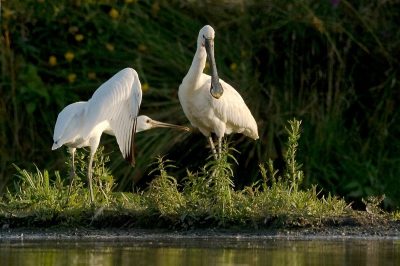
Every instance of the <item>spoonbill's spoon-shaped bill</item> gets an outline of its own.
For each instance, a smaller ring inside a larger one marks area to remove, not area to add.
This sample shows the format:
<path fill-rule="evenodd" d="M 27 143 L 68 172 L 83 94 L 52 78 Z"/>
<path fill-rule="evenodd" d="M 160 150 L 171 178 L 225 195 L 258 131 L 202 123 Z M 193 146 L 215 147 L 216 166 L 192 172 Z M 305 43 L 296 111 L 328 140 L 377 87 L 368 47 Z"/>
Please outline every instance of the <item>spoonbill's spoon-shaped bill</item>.
<path fill-rule="evenodd" d="M 204 43 L 206 51 L 210 66 L 211 78 L 211 85 L 210 92 L 213 97 L 217 99 L 219 99 L 223 94 L 223 89 L 219 81 L 219 78 L 215 61 L 214 52 L 214 41 L 213 37 L 207 37 L 209 38 L 204 38 Z"/>

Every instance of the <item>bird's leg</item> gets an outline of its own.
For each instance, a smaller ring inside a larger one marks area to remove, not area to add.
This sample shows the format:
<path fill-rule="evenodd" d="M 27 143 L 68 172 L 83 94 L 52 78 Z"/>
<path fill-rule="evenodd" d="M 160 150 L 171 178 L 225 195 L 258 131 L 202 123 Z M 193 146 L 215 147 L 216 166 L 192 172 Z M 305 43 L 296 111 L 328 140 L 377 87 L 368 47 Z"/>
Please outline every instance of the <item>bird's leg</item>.
<path fill-rule="evenodd" d="M 71 187 L 75 177 L 74 162 L 74 155 L 76 148 L 69 148 L 72 158 L 72 164 L 70 172 L 70 187 Z"/>
<path fill-rule="evenodd" d="M 74 162 L 74 156 L 76 149 L 77 148 L 73 148 L 69 147 L 70 152 L 72 157 L 72 164 L 70 172 L 70 179 L 69 190 L 68 195 L 69 195 L 67 199 L 66 204 L 68 204 L 69 200 L 69 196 L 71 195 L 72 185 L 75 177 Z"/>
<path fill-rule="evenodd" d="M 211 136 L 211 132 L 210 135 L 208 137 L 209 142 L 211 147 L 211 149 L 213 153 L 215 161 L 218 161 L 218 158 L 215 146 L 213 142 L 213 140 Z M 211 175 L 211 176 L 215 176 L 216 172 L 216 169 L 214 169 Z"/>
<path fill-rule="evenodd" d="M 90 153 L 90 157 L 88 167 L 87 177 L 90 191 L 91 201 L 92 202 L 94 202 L 94 198 L 92 186 L 92 166 L 94 154 L 95 153 L 91 151 Z"/>
<path fill-rule="evenodd" d="M 94 156 L 99 144 L 101 135 L 93 137 L 92 137 L 89 142 L 90 150 L 90 155 L 88 167 L 87 177 L 89 185 L 91 200 L 93 202 L 94 202 L 94 198 L 92 184 L 92 165 Z"/>
<path fill-rule="evenodd" d="M 222 137 L 218 137 L 218 153 L 220 159 L 222 156 Z"/>
<path fill-rule="evenodd" d="M 211 133 L 208 137 L 208 138 L 211 148 L 212 151 L 215 159 L 216 161 L 218 160 L 218 156 L 217 155 L 215 146 L 213 142 L 213 140 L 211 136 Z"/>

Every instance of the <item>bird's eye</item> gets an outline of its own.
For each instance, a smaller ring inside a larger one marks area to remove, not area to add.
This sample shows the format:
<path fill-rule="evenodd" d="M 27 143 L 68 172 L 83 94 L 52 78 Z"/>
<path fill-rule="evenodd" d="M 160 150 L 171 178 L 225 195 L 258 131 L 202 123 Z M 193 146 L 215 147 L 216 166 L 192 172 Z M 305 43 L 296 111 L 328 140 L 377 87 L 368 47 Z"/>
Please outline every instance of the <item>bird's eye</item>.
<path fill-rule="evenodd" d="M 147 121 L 146 119 L 146 123 L 150 123 L 150 122 L 149 118 Z"/>

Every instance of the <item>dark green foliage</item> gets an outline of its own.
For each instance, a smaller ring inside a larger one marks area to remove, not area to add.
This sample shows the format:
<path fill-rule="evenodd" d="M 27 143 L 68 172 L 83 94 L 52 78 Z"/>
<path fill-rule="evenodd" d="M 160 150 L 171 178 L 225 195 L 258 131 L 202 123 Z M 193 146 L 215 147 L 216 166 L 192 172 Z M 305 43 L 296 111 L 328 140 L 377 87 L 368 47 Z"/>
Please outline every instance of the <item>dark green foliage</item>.
<path fill-rule="evenodd" d="M 239 91 L 258 122 L 260 140 L 254 141 L 239 134 L 229 136 L 228 140 L 239 153 L 234 155 L 238 163 L 230 166 L 234 174 L 234 189 L 238 191 L 251 186 L 259 179 L 259 165 L 272 158 L 276 169 L 289 175 L 285 180 L 296 179 L 285 167 L 289 150 L 284 145 L 286 121 L 294 116 L 302 120 L 301 152 L 297 159 L 303 163 L 302 188 L 313 189 L 312 184 L 316 184 L 323 189 L 322 193 L 343 196 L 357 208 L 364 208 L 361 198 L 386 194 L 382 207 L 395 209 L 400 203 L 399 108 L 400 97 L 399 88 L 400 29 L 398 25 L 400 0 L 354 2 L 342 0 L 335 9 L 327 0 L 262 1 L 238 2 L 214 1 L 212 5 L 203 1 L 164 1 L 140 0 L 129 3 L 125 1 L 68 1 L 64 0 L 32 1 L 13 0 L 2 2 L 0 51 L 1 55 L 0 108 L 0 191 L 14 190 L 14 163 L 23 169 L 31 169 L 33 163 L 52 172 L 64 168 L 67 155 L 64 149 L 51 151 L 53 129 L 58 114 L 68 103 L 89 99 L 96 88 L 124 67 L 133 67 L 138 71 L 142 84 L 148 86 L 148 91 L 144 92 L 141 113 L 158 120 L 179 124 L 189 124 L 181 109 L 177 95 L 178 88 L 189 67 L 195 51 L 197 34 L 203 25 L 210 24 L 216 29 L 215 52 L 219 75 Z M 102 144 L 107 152 L 114 151 L 110 156 L 110 168 L 117 180 L 117 191 L 133 191 L 137 186 L 146 188 L 151 160 L 159 154 L 167 154 L 177 167 L 176 183 L 182 183 L 186 168 L 195 169 L 205 164 L 209 155 L 205 138 L 197 131 L 186 132 L 158 129 L 135 135 L 137 165 L 134 169 L 123 161 L 114 138 L 103 137 Z M 65 57 L 67 51 L 76 55 L 70 62 Z M 266 171 L 270 183 L 274 182 L 270 172 Z M 58 60 L 56 65 L 49 59 L 52 55 Z M 118 11 L 118 16 L 111 17 L 112 10 Z M 200 186 L 200 180 L 192 186 Z M 192 175 L 207 175 L 201 172 Z"/>

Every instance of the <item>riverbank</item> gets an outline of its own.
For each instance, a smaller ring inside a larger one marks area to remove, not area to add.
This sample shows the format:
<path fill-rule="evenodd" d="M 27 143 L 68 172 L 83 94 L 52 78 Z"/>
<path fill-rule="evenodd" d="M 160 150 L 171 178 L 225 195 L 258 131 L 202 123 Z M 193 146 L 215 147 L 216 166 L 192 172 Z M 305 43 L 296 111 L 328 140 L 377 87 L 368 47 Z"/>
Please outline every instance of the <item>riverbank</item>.
<path fill-rule="evenodd" d="M 196 229 L 187 231 L 171 229 L 149 229 L 127 228 L 104 228 L 100 229 L 94 228 L 9 228 L 0 230 L 0 238 L 3 240 L 16 240 L 20 239 L 27 240 L 55 240 L 59 239 L 114 240 L 127 240 L 131 239 L 142 240 L 159 240 L 187 238 L 199 239 L 200 238 L 208 239 L 221 238 L 248 239 L 294 238 L 353 238 L 376 239 L 400 239 L 400 221 L 388 221 L 383 223 L 379 222 L 375 224 L 330 226 L 302 228 L 272 229 L 218 229 L 214 228 L 208 229 Z"/>

